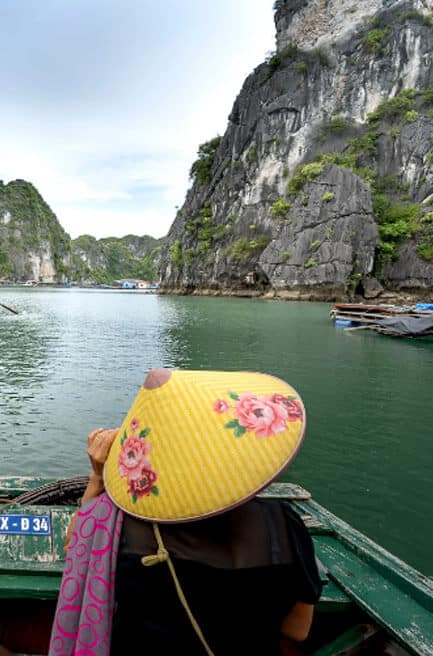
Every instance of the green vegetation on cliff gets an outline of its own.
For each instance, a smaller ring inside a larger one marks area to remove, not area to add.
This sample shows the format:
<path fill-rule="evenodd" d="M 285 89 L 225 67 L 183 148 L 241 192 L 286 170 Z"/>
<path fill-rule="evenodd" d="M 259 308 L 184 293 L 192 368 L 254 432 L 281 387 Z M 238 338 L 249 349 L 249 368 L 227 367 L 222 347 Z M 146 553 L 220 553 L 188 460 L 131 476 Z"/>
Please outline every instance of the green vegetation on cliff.
<path fill-rule="evenodd" d="M 347 168 L 370 184 L 374 218 L 378 225 L 380 240 L 377 249 L 375 268 L 375 275 L 382 276 L 384 263 L 398 260 L 400 246 L 405 239 L 415 238 L 417 242 L 416 254 L 420 257 L 429 261 L 433 260 L 433 230 L 430 217 L 433 213 L 426 214 L 426 209 L 421 203 L 412 202 L 408 193 L 410 185 L 402 182 L 398 176 L 379 176 L 377 162 L 379 154 L 378 150 L 380 138 L 387 135 L 394 139 L 400 136 L 402 124 L 415 122 L 423 113 L 430 119 L 428 107 L 433 103 L 433 87 L 425 90 L 404 89 L 394 97 L 381 103 L 367 118 L 367 124 L 360 136 L 348 139 L 342 150 L 317 155 L 315 160 L 299 165 L 287 184 L 288 195 L 297 196 L 302 192 L 306 184 L 313 181 L 323 173 L 325 164 L 331 163 L 343 168 Z M 322 128 L 319 132 L 320 140 L 328 133 Z M 330 200 L 335 196 L 323 195 L 322 200 Z M 427 156 L 427 161 L 433 160 L 433 153 Z M 271 211 L 275 213 L 274 209 L 282 200 L 272 206 Z"/>
<path fill-rule="evenodd" d="M 361 2 L 347 0 L 342 10 L 337 1 L 320 3 L 274 0 L 277 48 L 247 77 L 233 105 L 224 139 L 203 143 L 190 170 L 194 182 L 166 240 L 159 263 L 162 289 L 235 291 L 294 290 L 303 297 L 323 298 L 369 291 L 360 280 L 369 277 L 379 278 L 383 288 L 401 290 L 407 285 L 422 290 L 433 288 L 433 159 L 433 90 L 430 69 L 424 64 L 433 48 L 432 16 L 394 2 L 370 3 L 371 16 L 364 15 Z M 411 82 L 417 89 L 406 88 Z"/>
<path fill-rule="evenodd" d="M 149 236 L 139 237 L 130 235 L 120 238 L 105 238 L 98 240 L 89 235 L 83 235 L 71 241 L 72 253 L 72 265 L 70 273 L 71 280 L 93 282 L 97 284 L 109 284 L 118 279 L 129 278 L 153 281 L 157 280 L 156 263 L 159 252 L 159 241 Z"/>
<path fill-rule="evenodd" d="M 5 185 L 0 181 L 0 277 L 19 281 L 31 279 L 53 283 L 70 280 L 92 283 L 109 283 L 120 278 L 132 278 L 150 280 L 156 280 L 157 276 L 155 267 L 159 252 L 158 247 L 159 241 L 151 237 L 128 235 L 122 238 L 109 238 L 98 240 L 89 235 L 84 235 L 72 241 L 59 222 L 50 208 L 32 184 L 21 180 L 16 180 Z"/>
<path fill-rule="evenodd" d="M 198 154 L 198 158 L 192 165 L 190 171 L 190 177 L 195 181 L 202 185 L 209 184 L 211 177 L 211 169 L 214 162 L 216 153 L 221 142 L 221 136 L 217 136 L 209 141 L 204 143 L 199 146 Z"/>
<path fill-rule="evenodd" d="M 30 259 L 51 260 L 52 266 L 46 266 L 40 275 L 60 279 L 66 274 L 70 249 L 70 238 L 61 226 L 53 212 L 32 184 L 23 180 L 17 180 L 6 184 L 0 183 L 0 277 L 9 277 L 19 280 L 33 277 L 35 273 L 35 266 Z"/>
<path fill-rule="evenodd" d="M 255 255 L 263 251 L 269 243 L 271 239 L 265 235 L 261 235 L 256 239 L 248 239 L 244 237 L 239 238 L 227 249 L 226 254 L 227 256 L 236 261 L 246 261 L 250 259 Z"/>

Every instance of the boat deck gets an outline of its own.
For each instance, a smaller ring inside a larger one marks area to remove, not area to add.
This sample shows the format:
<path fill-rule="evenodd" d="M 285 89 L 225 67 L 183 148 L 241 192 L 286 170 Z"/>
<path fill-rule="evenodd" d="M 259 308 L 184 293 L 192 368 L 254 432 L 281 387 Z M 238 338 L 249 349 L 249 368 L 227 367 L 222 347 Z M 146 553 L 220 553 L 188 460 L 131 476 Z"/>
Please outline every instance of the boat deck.
<path fill-rule="evenodd" d="M 406 649 L 401 654 L 433 655 L 433 581 L 398 559 L 314 501 L 308 491 L 299 486 L 285 483 L 275 483 L 263 492 L 261 496 L 288 499 L 306 524 L 314 542 L 324 588 L 316 611 L 326 617 L 331 613 L 345 615 L 360 611 L 371 621 L 366 630 L 352 627 L 339 638 L 346 645 L 358 644 L 372 633 L 385 629 L 387 636 Z M 43 479 L 0 479 L 0 549 L 0 599 L 55 599 L 59 589 L 64 563 L 63 543 L 75 506 L 17 505 L 12 502 L 18 494 L 46 483 Z M 26 517 L 41 522 L 48 517 L 52 528 L 49 535 L 14 535 L 1 530 L 5 525 L 4 517 L 19 517 L 11 521 L 17 522 Z M 310 652 L 323 656 L 339 651 L 319 651 Z"/>
<path fill-rule="evenodd" d="M 342 303 L 336 303 L 331 310 L 330 315 L 337 325 L 358 326 L 371 325 L 376 324 L 382 320 L 394 317 L 408 317 L 419 318 L 429 316 L 433 316 L 433 311 L 418 309 L 414 306 L 375 305 Z"/>

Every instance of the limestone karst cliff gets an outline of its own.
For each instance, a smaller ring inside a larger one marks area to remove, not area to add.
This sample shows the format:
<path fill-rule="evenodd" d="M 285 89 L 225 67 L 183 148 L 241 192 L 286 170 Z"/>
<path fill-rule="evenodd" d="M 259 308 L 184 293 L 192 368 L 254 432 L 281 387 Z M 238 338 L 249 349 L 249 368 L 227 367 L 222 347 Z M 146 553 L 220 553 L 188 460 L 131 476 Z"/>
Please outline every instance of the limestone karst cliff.
<path fill-rule="evenodd" d="M 110 283 L 117 279 L 128 278 L 142 279 L 153 281 L 157 279 L 156 264 L 159 252 L 159 240 L 149 236 L 138 236 L 130 235 L 120 238 L 103 238 L 98 240 L 89 235 L 83 235 L 71 241 L 72 263 L 69 273 L 71 280 L 82 282 L 89 284 L 96 283 Z"/>
<path fill-rule="evenodd" d="M 5 185 L 0 182 L 0 277 L 19 281 L 30 280 L 47 283 L 62 282 L 66 279 L 66 274 L 71 261 L 70 250 L 70 238 L 61 226 L 53 212 L 32 184 L 23 180 L 15 180 Z"/>
<path fill-rule="evenodd" d="M 31 280 L 46 284 L 54 284 L 74 281 L 86 284 L 110 283 L 119 278 L 130 277 L 151 280 L 157 279 L 156 264 L 159 254 L 158 246 L 159 240 L 152 237 L 128 235 L 121 238 L 107 238 L 98 240 L 88 235 L 84 235 L 74 240 L 65 232 L 55 215 L 39 193 L 31 183 L 21 180 L 15 180 L 5 185 L 0 182 L 0 279 L 16 282 Z"/>
<path fill-rule="evenodd" d="M 254 70 L 246 80 L 232 108 L 225 134 L 202 145 L 191 171 L 193 183 L 162 247 L 160 262 L 161 286 L 164 291 L 266 293 L 295 298 L 343 298 L 355 291 L 373 296 L 383 289 L 430 294 L 433 281 L 433 0 L 277 0 L 275 4 L 276 52 Z"/>

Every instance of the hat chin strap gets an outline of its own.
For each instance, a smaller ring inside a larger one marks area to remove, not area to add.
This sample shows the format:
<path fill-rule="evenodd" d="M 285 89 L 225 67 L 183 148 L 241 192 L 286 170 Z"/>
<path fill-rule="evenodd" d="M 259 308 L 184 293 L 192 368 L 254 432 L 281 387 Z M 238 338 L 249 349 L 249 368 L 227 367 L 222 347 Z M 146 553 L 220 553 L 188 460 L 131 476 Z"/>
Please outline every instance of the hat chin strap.
<path fill-rule="evenodd" d="M 187 614 L 193 628 L 204 648 L 208 656 L 215 656 L 208 644 L 197 622 L 192 613 L 184 594 L 169 553 L 165 546 L 157 523 L 152 524 L 154 533 L 158 546 L 158 550 L 156 554 L 142 557 L 141 562 L 143 566 L 152 566 L 162 562 L 167 562 L 179 599 Z"/>

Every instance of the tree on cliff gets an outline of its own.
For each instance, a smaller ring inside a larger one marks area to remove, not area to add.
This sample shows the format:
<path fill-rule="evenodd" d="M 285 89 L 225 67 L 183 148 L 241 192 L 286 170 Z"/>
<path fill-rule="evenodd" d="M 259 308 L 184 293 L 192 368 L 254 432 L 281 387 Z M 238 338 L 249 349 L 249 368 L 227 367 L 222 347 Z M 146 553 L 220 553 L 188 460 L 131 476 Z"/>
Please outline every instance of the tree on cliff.
<path fill-rule="evenodd" d="M 210 174 L 217 150 L 221 142 L 221 137 L 219 135 L 211 140 L 200 145 L 198 151 L 198 158 L 192 165 L 190 171 L 190 178 L 196 181 L 200 184 L 208 184 L 210 181 Z"/>

